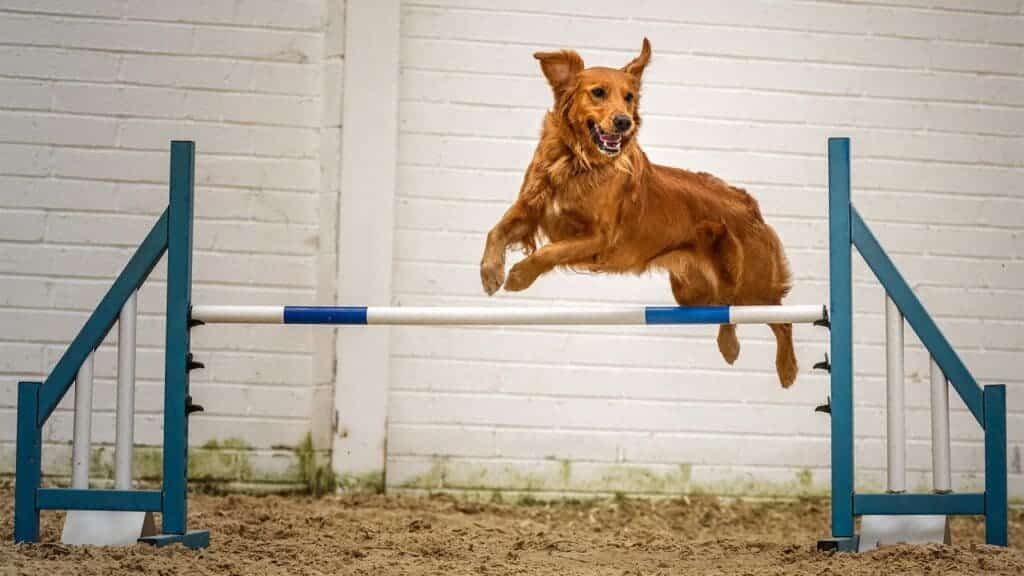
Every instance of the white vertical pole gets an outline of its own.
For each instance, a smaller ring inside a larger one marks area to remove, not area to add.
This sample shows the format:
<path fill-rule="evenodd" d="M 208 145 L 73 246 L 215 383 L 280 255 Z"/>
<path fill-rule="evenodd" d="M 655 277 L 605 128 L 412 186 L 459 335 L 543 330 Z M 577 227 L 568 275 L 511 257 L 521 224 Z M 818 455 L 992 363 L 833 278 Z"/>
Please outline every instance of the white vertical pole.
<path fill-rule="evenodd" d="M 123 490 L 131 490 L 134 404 L 134 391 L 137 297 L 136 291 L 126 300 L 119 317 L 117 407 L 116 420 L 115 467 L 115 488 Z M 155 533 L 150 512 L 95 510 L 68 510 L 60 541 L 66 544 L 107 546 L 114 545 L 130 545 L 136 543 L 139 537 Z M 92 391 L 94 353 L 91 353 L 79 372 L 76 387 L 75 431 L 73 453 L 73 488 L 88 489 Z"/>
<path fill-rule="evenodd" d="M 118 324 L 118 356 L 115 461 L 115 488 L 125 490 L 132 489 L 133 426 L 134 422 L 134 398 L 136 347 L 137 292 L 133 292 L 126 301 L 120 313 Z"/>
<path fill-rule="evenodd" d="M 906 440 L 904 397 L 904 348 L 903 317 L 895 303 L 886 294 L 886 355 L 887 413 L 887 468 L 888 492 L 904 493 L 906 489 Z"/>
<path fill-rule="evenodd" d="M 92 416 L 93 379 L 94 367 L 94 350 L 87 357 L 78 371 L 75 387 L 75 403 L 72 456 L 72 488 L 85 489 L 89 487 Z"/>
<path fill-rule="evenodd" d="M 932 446 L 933 483 L 934 491 L 938 493 L 951 492 L 951 468 L 949 418 L 949 406 L 948 385 L 945 375 L 932 357 L 930 363 Z"/>

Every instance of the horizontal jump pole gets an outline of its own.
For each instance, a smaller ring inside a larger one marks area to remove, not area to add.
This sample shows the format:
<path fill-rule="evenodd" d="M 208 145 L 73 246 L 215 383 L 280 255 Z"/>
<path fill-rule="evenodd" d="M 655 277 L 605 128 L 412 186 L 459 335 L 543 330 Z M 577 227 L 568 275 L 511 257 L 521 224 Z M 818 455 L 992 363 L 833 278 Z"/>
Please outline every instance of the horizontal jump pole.
<path fill-rule="evenodd" d="M 191 312 L 192 320 L 206 324 L 225 323 L 240 324 L 408 325 L 625 325 L 810 323 L 827 320 L 827 308 L 822 305 L 732 306 L 663 307 L 659 306 L 622 306 L 591 308 L 547 307 L 375 307 L 194 305 Z"/>

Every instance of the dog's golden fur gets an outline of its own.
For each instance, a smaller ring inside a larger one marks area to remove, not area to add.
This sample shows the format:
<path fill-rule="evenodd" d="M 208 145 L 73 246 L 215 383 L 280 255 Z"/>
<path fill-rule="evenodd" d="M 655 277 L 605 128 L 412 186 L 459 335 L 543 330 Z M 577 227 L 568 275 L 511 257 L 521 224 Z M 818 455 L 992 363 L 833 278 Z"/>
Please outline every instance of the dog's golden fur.
<path fill-rule="evenodd" d="M 517 199 L 488 235 L 479 273 L 486 293 L 492 294 L 503 285 L 507 291 L 527 289 L 541 274 L 558 267 L 613 273 L 642 273 L 653 269 L 667 271 L 673 295 L 679 305 L 777 305 L 788 292 L 791 281 L 787 261 L 776 233 L 762 218 L 757 201 L 746 192 L 708 174 L 652 164 L 634 138 L 641 123 L 638 107 L 642 75 L 651 57 L 650 43 L 644 38 L 641 54 L 621 69 L 585 67 L 579 54 L 568 50 L 535 54 L 554 93 L 554 106 L 545 117 L 541 136 Z M 790 324 L 772 324 L 777 343 L 776 367 L 781 384 L 786 388 L 794 382 L 797 372 Z M 722 325 L 719 330 L 717 345 L 730 365 L 740 353 L 734 325 Z M 528 255 L 505 275 L 505 255 L 509 246 L 522 246 Z"/>

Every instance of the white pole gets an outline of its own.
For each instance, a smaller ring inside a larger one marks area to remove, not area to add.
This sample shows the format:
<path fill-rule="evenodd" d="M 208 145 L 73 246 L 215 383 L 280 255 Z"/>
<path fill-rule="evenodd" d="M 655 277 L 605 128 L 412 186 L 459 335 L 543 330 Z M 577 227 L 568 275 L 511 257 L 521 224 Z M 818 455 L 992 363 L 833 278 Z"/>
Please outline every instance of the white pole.
<path fill-rule="evenodd" d="M 825 308 L 820 305 L 766 305 L 752 306 L 730 306 L 730 324 L 789 323 L 810 323 L 825 319 Z"/>
<path fill-rule="evenodd" d="M 94 364 L 94 350 L 87 357 L 78 371 L 75 387 L 75 403 L 72 456 L 72 488 L 85 489 L 89 488 L 90 462 L 90 451 L 92 419 L 92 399 Z"/>
<path fill-rule="evenodd" d="M 887 439 L 887 476 L 889 492 L 901 493 L 906 491 L 906 469 L 905 440 L 906 436 L 904 402 L 904 352 L 903 317 L 895 303 L 886 294 L 886 329 Z"/>
<path fill-rule="evenodd" d="M 300 324 L 401 325 L 633 325 L 656 324 L 698 324 L 717 323 L 699 310 L 670 307 L 619 306 L 593 307 L 414 307 L 350 307 L 345 309 L 334 307 L 296 307 L 275 305 L 194 305 L 191 314 L 193 319 L 205 323 Z M 724 324 L 773 323 L 809 323 L 824 319 L 825 315 L 823 305 L 784 305 L 780 306 L 731 306 L 718 323 Z M 299 319 L 289 319 L 288 309 L 302 308 Z M 660 318 L 648 321 L 648 313 L 652 313 Z"/>
<path fill-rule="evenodd" d="M 933 484 L 935 493 L 946 493 L 951 491 L 951 469 L 948 383 L 941 369 L 932 357 L 930 363 L 932 446 Z"/>
<path fill-rule="evenodd" d="M 136 339 L 137 291 L 133 292 L 125 302 L 118 319 L 118 356 L 115 457 L 115 489 L 130 490 L 132 486 L 132 465 Z M 154 533 L 151 512 L 97 510 L 68 510 L 61 538 L 64 544 L 108 546 L 135 544 L 140 537 Z M 73 488 L 88 489 L 93 363 L 94 354 L 91 353 L 79 372 L 76 394 L 75 431 L 73 454 Z"/>
<path fill-rule="evenodd" d="M 118 324 L 118 356 L 115 457 L 115 488 L 125 490 L 132 489 L 133 426 L 134 422 L 134 398 L 136 346 L 137 291 L 133 293 L 126 301 L 120 313 Z"/>
<path fill-rule="evenodd" d="M 206 323 L 249 323 L 284 324 L 284 306 L 252 305 L 193 305 L 191 313 L 192 319 Z"/>
<path fill-rule="evenodd" d="M 597 308 L 574 308 L 510 307 L 499 308 L 477 307 L 368 307 L 367 312 L 367 324 L 376 325 L 438 325 L 451 324 L 472 325 L 505 324 L 516 325 L 545 324 L 585 324 L 589 323 L 604 324 L 643 325 L 645 321 L 644 307 L 627 307 Z"/>

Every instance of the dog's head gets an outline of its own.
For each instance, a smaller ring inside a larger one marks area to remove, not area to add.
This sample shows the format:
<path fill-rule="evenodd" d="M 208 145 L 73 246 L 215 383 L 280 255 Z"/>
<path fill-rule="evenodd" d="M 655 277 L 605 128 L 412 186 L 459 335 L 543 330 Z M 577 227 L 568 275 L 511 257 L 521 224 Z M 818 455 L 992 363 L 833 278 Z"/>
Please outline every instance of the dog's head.
<path fill-rule="evenodd" d="M 599 67 L 585 68 L 582 58 L 575 51 L 543 52 L 535 53 L 534 57 L 540 61 L 541 68 L 553 91 L 555 103 L 553 110 L 561 124 L 560 129 L 571 142 L 573 149 L 585 153 L 590 159 L 611 158 L 619 155 L 633 139 L 640 124 L 638 108 L 642 74 L 651 57 L 650 42 L 644 37 L 641 54 L 620 69 Z"/>

